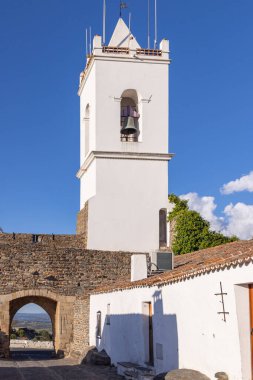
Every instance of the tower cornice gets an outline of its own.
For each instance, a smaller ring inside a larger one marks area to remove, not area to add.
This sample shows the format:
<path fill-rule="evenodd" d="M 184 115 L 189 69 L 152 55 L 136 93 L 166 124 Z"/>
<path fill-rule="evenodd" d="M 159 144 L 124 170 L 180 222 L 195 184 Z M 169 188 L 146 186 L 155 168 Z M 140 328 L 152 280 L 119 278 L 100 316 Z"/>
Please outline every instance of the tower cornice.
<path fill-rule="evenodd" d="M 80 179 L 85 172 L 95 159 L 107 159 L 130 160 L 139 160 L 160 161 L 169 161 L 173 158 L 174 154 L 172 153 L 149 153 L 127 152 L 120 152 L 100 151 L 91 151 L 80 168 L 76 175 L 76 177 Z"/>
<path fill-rule="evenodd" d="M 136 54 L 136 50 L 130 50 L 131 54 L 122 53 L 122 54 L 113 53 L 105 54 L 102 52 L 102 48 L 99 48 L 97 52 L 89 57 L 86 67 L 80 76 L 80 81 L 78 91 L 79 97 L 81 93 L 91 70 L 93 66 L 95 61 L 104 61 L 129 62 L 135 64 L 145 63 L 154 64 L 164 64 L 168 65 L 172 62 L 170 59 L 165 57 L 161 54 L 162 55 L 146 55 Z M 147 51 L 147 49 L 138 49 L 141 51 Z M 161 50 L 157 50 L 155 51 L 159 52 Z M 167 56 L 169 53 L 167 51 Z"/>

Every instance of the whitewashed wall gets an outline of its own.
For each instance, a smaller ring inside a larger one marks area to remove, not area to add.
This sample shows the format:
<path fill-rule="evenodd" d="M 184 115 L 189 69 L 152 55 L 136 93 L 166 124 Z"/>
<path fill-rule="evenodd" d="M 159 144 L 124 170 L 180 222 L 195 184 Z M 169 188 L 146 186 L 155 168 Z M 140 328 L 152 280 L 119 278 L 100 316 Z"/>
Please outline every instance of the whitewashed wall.
<path fill-rule="evenodd" d="M 159 209 L 167 207 L 168 181 L 167 173 L 168 167 L 167 162 L 154 161 L 103 159 L 96 159 L 96 196 L 89 200 L 88 239 L 87 248 L 92 249 L 118 251 L 122 250 L 136 252 L 148 252 L 159 248 Z M 86 186 L 90 186 L 90 182 L 87 181 Z"/>
<path fill-rule="evenodd" d="M 81 210 L 84 206 L 85 202 L 95 195 L 96 195 L 96 172 L 97 174 L 96 167 L 96 160 L 94 160 L 91 164 L 88 171 L 85 172 L 81 178 L 80 185 L 80 208 Z"/>
<path fill-rule="evenodd" d="M 241 285 L 253 282 L 253 264 L 245 266 L 223 270 L 197 277 L 193 279 L 161 287 L 141 288 L 91 296 L 90 319 L 90 345 L 97 344 L 98 349 L 105 349 L 111 357 L 114 364 L 120 361 L 131 361 L 145 364 L 145 354 L 142 311 L 143 302 L 153 302 L 154 353 L 156 373 L 177 368 L 191 368 L 202 372 L 213 379 L 216 372 L 223 371 L 228 374 L 230 380 L 251 380 L 250 346 L 249 305 L 248 288 Z M 225 302 L 225 309 L 229 312 L 226 323 L 217 312 L 222 311 L 221 297 L 214 294 L 220 292 L 220 281 L 222 281 L 223 291 L 229 294 L 224 296 Z M 97 340 L 95 336 L 97 311 L 102 311 L 102 338 Z M 110 303 L 110 325 L 104 324 L 108 306 Z M 157 343 L 163 350 L 163 360 L 157 358 Z"/>
<path fill-rule="evenodd" d="M 89 144 L 90 150 L 94 150 L 96 146 L 96 99 L 96 61 L 93 64 L 93 69 L 87 77 L 85 84 L 85 91 L 83 91 L 80 97 L 80 165 L 82 165 L 84 161 L 85 157 L 85 126 L 84 128 L 85 122 L 84 123 L 85 116 L 85 111 L 88 104 L 90 108 L 89 139 Z"/>
<path fill-rule="evenodd" d="M 159 58 L 154 62 L 144 62 L 140 59 L 113 59 L 110 57 L 103 57 L 103 60 L 96 61 L 96 149 L 108 151 L 124 151 L 132 148 L 133 152 L 164 153 L 168 153 L 168 119 L 169 115 L 168 104 L 169 104 L 168 93 L 169 70 L 167 62 L 159 62 Z M 140 122 L 142 125 L 142 142 L 130 144 L 120 142 L 120 98 L 123 92 L 128 89 L 133 89 L 137 91 L 140 111 Z M 151 96 L 151 100 L 148 104 L 147 101 Z"/>

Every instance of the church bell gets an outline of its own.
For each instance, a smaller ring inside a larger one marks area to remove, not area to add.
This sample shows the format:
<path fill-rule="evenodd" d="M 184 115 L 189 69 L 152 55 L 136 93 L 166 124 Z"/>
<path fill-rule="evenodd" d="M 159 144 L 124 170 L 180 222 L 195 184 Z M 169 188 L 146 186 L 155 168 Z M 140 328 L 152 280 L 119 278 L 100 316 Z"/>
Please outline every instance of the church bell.
<path fill-rule="evenodd" d="M 127 121 L 126 125 L 124 125 L 121 129 L 121 134 L 128 135 L 133 134 L 137 132 L 137 127 L 136 129 L 134 117 L 130 116 L 128 118 L 127 116 Z"/>

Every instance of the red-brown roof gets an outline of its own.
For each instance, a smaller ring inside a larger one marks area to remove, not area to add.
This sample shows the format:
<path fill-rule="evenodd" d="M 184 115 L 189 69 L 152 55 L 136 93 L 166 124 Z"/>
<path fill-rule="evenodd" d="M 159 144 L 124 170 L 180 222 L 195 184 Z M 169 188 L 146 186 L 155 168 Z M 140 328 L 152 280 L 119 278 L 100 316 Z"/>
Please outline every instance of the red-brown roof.
<path fill-rule="evenodd" d="M 127 281 L 129 280 L 117 282 L 113 285 L 104 286 L 95 289 L 94 293 L 103 293 L 139 287 L 148 287 L 176 282 L 191 278 L 198 275 L 225 268 L 253 262 L 253 240 L 246 241 L 238 241 L 190 253 L 174 257 L 174 269 L 152 277 L 133 282 Z"/>

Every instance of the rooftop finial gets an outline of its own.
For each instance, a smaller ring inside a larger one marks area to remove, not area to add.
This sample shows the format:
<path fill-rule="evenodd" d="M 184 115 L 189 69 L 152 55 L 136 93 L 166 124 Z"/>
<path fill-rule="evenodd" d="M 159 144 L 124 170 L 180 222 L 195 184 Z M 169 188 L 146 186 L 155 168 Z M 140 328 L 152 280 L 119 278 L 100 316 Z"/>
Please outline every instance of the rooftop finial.
<path fill-rule="evenodd" d="M 127 7 L 127 3 L 126 3 L 122 1 L 120 1 L 120 11 L 119 15 L 121 19 L 122 17 L 122 9 L 126 9 Z"/>

